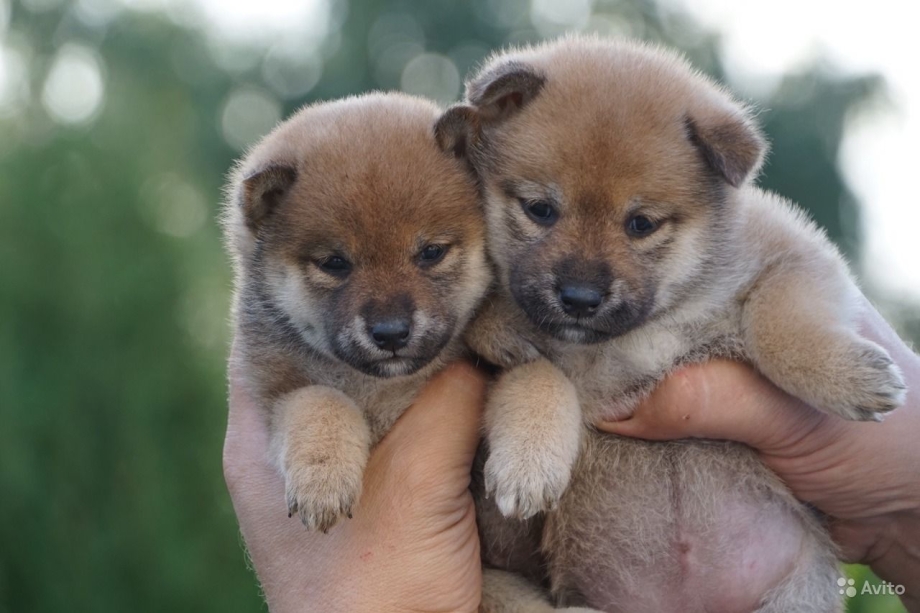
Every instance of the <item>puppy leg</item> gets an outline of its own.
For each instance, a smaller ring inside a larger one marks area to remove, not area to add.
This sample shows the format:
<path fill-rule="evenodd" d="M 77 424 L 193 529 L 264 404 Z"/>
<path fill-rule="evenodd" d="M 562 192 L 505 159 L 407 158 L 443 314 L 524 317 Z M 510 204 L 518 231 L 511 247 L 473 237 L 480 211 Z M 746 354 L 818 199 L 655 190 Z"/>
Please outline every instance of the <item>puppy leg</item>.
<path fill-rule="evenodd" d="M 593 609 L 579 608 L 570 608 L 556 609 L 549 602 L 545 592 L 538 587 L 519 576 L 509 572 L 492 569 L 483 568 L 483 579 L 482 600 L 479 609 L 480 613 L 548 613 L 555 612 L 578 613 L 602 613 Z"/>
<path fill-rule="evenodd" d="M 742 331 L 746 349 L 759 370 L 781 388 L 820 409 L 853 420 L 877 420 L 903 403 L 906 388 L 899 370 L 883 348 L 856 335 L 852 321 L 856 303 L 855 288 L 838 270 L 811 270 L 816 267 L 779 266 L 765 275 L 748 295 L 742 311 Z"/>
<path fill-rule="evenodd" d="M 287 501 L 289 513 L 298 513 L 301 520 L 308 529 L 326 532 L 344 515 L 349 515 L 360 494 L 364 469 L 369 455 L 370 431 L 361 411 L 349 397 L 337 390 L 322 386 L 309 386 L 294 391 L 281 397 L 276 403 L 273 418 L 272 448 L 275 460 L 285 480 Z"/>
<path fill-rule="evenodd" d="M 487 496 L 494 495 L 497 506 L 505 516 L 524 519 L 554 507 L 568 484 L 573 466 L 578 456 L 583 427 L 576 390 L 566 376 L 543 358 L 507 371 L 501 376 L 490 391 L 485 410 L 485 429 L 490 453 L 484 468 L 485 491 Z"/>

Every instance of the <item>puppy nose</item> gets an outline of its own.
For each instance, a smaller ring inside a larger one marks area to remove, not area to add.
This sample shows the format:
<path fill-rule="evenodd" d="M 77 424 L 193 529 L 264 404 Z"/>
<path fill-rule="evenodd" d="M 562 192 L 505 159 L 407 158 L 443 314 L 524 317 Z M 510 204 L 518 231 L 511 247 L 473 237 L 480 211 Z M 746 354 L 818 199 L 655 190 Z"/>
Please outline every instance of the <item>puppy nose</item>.
<path fill-rule="evenodd" d="M 559 288 L 558 296 L 563 309 L 569 316 L 581 317 L 593 315 L 601 304 L 603 300 L 602 294 L 597 290 L 591 286 L 580 284 L 566 284 Z"/>
<path fill-rule="evenodd" d="M 406 346 L 410 335 L 410 322 L 406 319 L 390 319 L 373 324 L 370 329 L 370 335 L 377 346 L 384 350 L 391 351 L 395 351 Z"/>

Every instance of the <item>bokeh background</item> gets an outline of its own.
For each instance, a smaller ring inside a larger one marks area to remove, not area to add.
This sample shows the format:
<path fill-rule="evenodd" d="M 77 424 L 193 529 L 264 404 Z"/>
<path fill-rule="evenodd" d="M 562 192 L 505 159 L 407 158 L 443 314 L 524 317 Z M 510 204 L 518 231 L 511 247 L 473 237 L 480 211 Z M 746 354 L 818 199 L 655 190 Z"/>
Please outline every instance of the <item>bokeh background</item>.
<path fill-rule="evenodd" d="M 774 146 L 761 183 L 803 204 L 845 251 L 870 295 L 906 338 L 920 339 L 920 248 L 917 244 L 920 204 L 913 188 L 920 124 L 920 74 L 908 58 L 920 56 L 910 22 L 893 0 L 845 9 L 821 1 L 754 3 L 621 0 L 423 0 L 258 0 L 0 0 L 0 612 L 88 611 L 250 612 L 265 609 L 244 555 L 221 473 L 230 276 L 215 220 L 226 170 L 246 147 L 304 102 L 394 87 L 449 102 L 460 96 L 463 76 L 493 48 L 577 30 L 632 36 L 679 46 L 702 69 L 725 81 L 756 106 Z M 850 612 L 903 611 L 894 597 L 858 596 L 849 601 Z M 862 566 L 849 568 L 858 585 L 874 580 Z"/>

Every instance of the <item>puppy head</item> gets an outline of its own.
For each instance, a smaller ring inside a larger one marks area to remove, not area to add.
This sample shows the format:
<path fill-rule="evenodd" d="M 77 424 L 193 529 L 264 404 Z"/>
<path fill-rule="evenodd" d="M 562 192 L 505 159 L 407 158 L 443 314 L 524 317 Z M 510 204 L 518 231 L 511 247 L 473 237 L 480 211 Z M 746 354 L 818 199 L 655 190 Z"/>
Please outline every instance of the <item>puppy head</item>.
<path fill-rule="evenodd" d="M 467 85 L 467 102 L 449 109 L 439 122 L 439 137 L 448 149 L 470 161 L 479 173 L 485 192 L 490 248 L 505 286 L 534 323 L 549 334 L 571 342 L 594 343 L 622 334 L 689 296 L 715 258 L 734 224 L 730 193 L 755 175 L 764 154 L 764 141 L 744 107 L 674 54 L 631 42 L 570 38 L 495 56 Z"/>
<path fill-rule="evenodd" d="M 484 242 L 484 228 L 475 183 L 464 162 L 438 148 L 433 129 L 439 110 L 427 101 L 396 94 L 375 94 L 305 108 L 272 132 L 242 161 L 231 184 L 227 226 L 231 250 L 236 252 L 242 283 L 258 284 L 261 299 L 316 351 L 338 359 L 367 374 L 384 377 L 410 374 L 432 361 L 466 323 L 489 281 Z"/>

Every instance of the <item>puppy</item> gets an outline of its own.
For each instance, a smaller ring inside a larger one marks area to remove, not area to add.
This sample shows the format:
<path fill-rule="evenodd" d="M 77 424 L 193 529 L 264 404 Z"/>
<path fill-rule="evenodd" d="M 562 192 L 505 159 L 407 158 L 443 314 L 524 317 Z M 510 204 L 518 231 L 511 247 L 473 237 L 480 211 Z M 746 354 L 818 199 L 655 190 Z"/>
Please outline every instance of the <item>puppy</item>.
<path fill-rule="evenodd" d="M 233 310 L 236 341 L 251 391 L 264 407 L 270 425 L 272 458 L 285 480 L 288 512 L 297 514 L 308 529 L 326 531 L 344 516 L 349 516 L 359 496 L 368 452 L 409 405 L 424 382 L 447 362 L 462 355 L 461 334 L 491 280 L 485 252 L 484 224 L 474 179 L 467 165 L 439 148 L 433 132 L 440 111 L 428 101 L 397 94 L 375 94 L 306 107 L 278 127 L 241 160 L 231 177 L 225 211 L 226 243 L 235 263 L 236 287 Z"/>
<path fill-rule="evenodd" d="M 887 352 L 853 332 L 860 297 L 840 255 L 820 230 L 793 205 L 752 185 L 766 145 L 749 111 L 671 52 L 626 41 L 571 38 L 496 55 L 467 85 L 467 103 L 450 108 L 439 124 L 442 143 L 477 168 L 484 190 L 490 250 L 500 286 L 467 335 L 473 350 L 506 370 L 491 391 L 486 411 L 487 456 L 477 491 L 485 563 L 519 576 L 490 572 L 484 611 L 540 610 L 549 607 L 537 584 L 548 582 L 554 602 L 622 612 L 825 612 L 841 610 L 834 551 L 824 527 L 744 445 L 713 441 L 645 442 L 600 434 L 586 426 L 596 420 L 629 417 L 639 401 L 675 368 L 719 356 L 749 361 L 781 388 L 822 410 L 847 419 L 876 420 L 903 402 L 906 386 Z"/>

